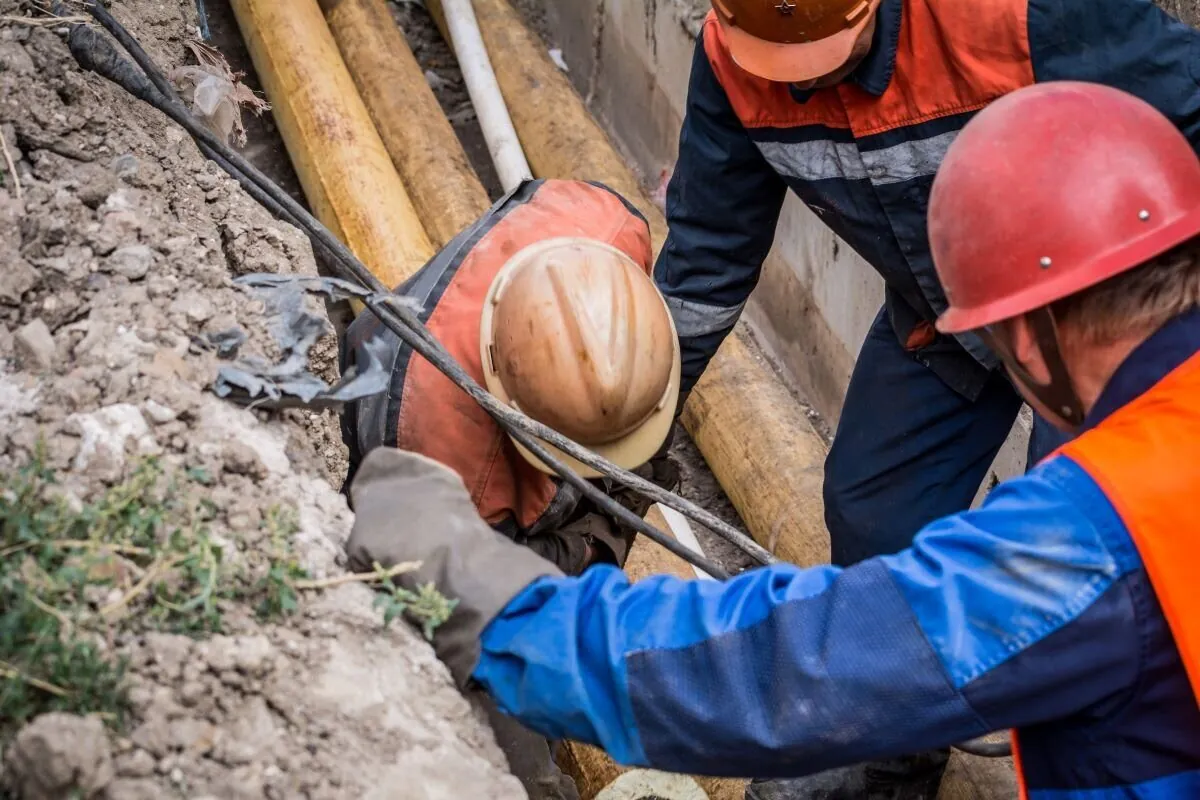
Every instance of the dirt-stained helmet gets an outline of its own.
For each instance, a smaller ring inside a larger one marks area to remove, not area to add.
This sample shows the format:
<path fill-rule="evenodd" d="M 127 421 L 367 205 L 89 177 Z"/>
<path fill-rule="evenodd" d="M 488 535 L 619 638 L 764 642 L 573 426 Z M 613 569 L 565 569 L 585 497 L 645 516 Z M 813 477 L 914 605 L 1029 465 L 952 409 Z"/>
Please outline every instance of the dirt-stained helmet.
<path fill-rule="evenodd" d="M 624 468 L 634 468 L 648 461 L 666 438 L 672 424 L 680 379 L 680 353 L 672 318 L 651 277 L 623 252 L 603 242 L 581 238 L 552 238 L 527 247 L 514 254 L 497 273 L 486 296 L 481 322 L 481 351 L 486 388 L 495 396 Z M 597 474 L 573 459 L 565 461 L 586 478 Z M 523 456 L 545 472 L 547 467 L 518 445 Z"/>
<path fill-rule="evenodd" d="M 793 83 L 809 81 L 834 72 L 849 60 L 857 41 L 869 22 L 880 0 L 711 0 L 715 15 L 723 30 L 734 61 L 748 72 L 771 81 Z"/>
<path fill-rule="evenodd" d="M 1150 104 L 1121 90 L 1097 84 L 1061 81 L 1038 84 L 1018 90 L 994 102 L 968 123 L 946 154 L 932 187 L 928 219 L 931 252 L 950 306 L 937 322 L 939 330 L 954 333 L 982 327 L 1044 306 L 1133 268 L 1200 233 L 1200 160 L 1183 134 Z"/>

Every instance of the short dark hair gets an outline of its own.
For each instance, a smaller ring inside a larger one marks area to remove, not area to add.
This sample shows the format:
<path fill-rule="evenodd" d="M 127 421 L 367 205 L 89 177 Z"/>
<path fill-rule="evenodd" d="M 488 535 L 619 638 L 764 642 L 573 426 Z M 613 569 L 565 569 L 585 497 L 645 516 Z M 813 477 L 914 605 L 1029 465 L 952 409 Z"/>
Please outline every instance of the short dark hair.
<path fill-rule="evenodd" d="M 1052 304 L 1051 308 L 1059 325 L 1087 344 L 1104 345 L 1132 336 L 1150 334 L 1175 317 L 1200 305 L 1200 235 L 1136 267 Z"/>

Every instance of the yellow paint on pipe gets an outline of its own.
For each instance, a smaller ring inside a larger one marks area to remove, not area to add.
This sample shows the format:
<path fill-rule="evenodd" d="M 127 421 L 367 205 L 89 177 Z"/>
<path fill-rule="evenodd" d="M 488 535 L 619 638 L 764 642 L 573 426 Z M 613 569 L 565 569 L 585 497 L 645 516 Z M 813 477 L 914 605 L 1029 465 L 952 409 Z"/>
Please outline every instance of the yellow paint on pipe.
<path fill-rule="evenodd" d="M 274 116 L 313 213 L 334 233 L 388 286 L 395 286 L 414 273 L 435 251 L 347 70 L 315 0 L 232 0 L 233 9 L 260 79 L 273 106 Z"/>
<path fill-rule="evenodd" d="M 321 7 L 344 60 L 431 239 L 439 248 L 485 213 L 490 205 L 488 195 L 473 171 L 453 129 L 441 109 L 403 35 L 390 14 L 384 0 L 321 0 Z"/>
<path fill-rule="evenodd" d="M 576 178 L 604 183 L 633 202 L 647 218 L 656 250 L 666 237 L 666 226 L 662 216 L 644 194 L 638 181 L 587 110 L 564 74 L 549 57 L 545 46 L 538 36 L 525 26 L 518 12 L 504 0 L 474 0 L 473 5 L 496 75 L 526 156 L 536 176 L 546 178 Z M 427 5 L 444 36 L 446 31 L 439 0 L 428 0 Z"/>
<path fill-rule="evenodd" d="M 821 485 L 825 448 L 805 414 L 741 328 L 727 339 L 693 392 L 683 416 L 684 423 L 756 541 L 783 558 L 806 566 L 828 561 L 828 535 L 824 524 Z M 530 163 L 537 177 L 572 177 L 601 181 L 625 195 L 648 219 L 656 249 L 660 248 L 666 236 L 666 222 L 602 131 L 540 41 L 506 0 L 474 0 L 475 9 L 504 97 Z M 429 0 L 428 6 L 437 19 L 441 12 L 437 0 Z"/>

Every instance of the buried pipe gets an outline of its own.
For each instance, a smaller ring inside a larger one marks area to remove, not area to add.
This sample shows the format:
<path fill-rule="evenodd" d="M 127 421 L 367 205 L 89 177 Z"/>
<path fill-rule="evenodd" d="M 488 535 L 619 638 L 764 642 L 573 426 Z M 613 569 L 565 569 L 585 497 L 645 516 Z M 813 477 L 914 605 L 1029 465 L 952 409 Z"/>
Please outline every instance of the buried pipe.
<path fill-rule="evenodd" d="M 416 272 L 435 251 L 345 66 L 315 0 L 231 0 L 235 16 L 257 72 L 273 108 L 273 114 L 309 204 L 317 218 L 390 289 Z"/>
<path fill-rule="evenodd" d="M 448 33 L 481 129 L 499 178 L 506 193 L 533 176 L 501 92 L 470 0 L 444 0 L 443 6 Z"/>
<path fill-rule="evenodd" d="M 829 548 L 823 513 L 822 480 L 826 446 L 789 390 L 784 386 L 741 327 L 728 337 L 693 391 L 681 419 L 756 541 L 782 559 L 806 566 L 829 562 Z M 660 249 L 666 236 L 666 220 L 646 196 L 636 178 L 612 146 L 543 45 L 506 0 L 475 0 L 474 6 L 489 53 L 495 54 L 494 69 L 513 121 L 536 177 L 602 181 L 634 203 L 648 220 L 655 247 Z M 444 6 L 440 0 L 428 0 L 427 6 L 442 27 Z"/>
<path fill-rule="evenodd" d="M 444 114 L 407 42 L 389 12 L 385 0 L 320 0 L 327 23 L 351 75 L 432 242 L 439 249 L 485 213 L 492 206 L 486 191 L 476 176 L 452 126 Z"/>

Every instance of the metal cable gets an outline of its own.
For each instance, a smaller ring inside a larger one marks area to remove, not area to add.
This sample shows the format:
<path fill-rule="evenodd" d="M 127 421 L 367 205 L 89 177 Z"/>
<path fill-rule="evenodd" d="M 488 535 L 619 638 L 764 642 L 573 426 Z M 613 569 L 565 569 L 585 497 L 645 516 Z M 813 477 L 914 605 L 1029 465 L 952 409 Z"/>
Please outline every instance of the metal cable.
<path fill-rule="evenodd" d="M 152 60 L 125 29 L 99 5 L 88 6 L 94 17 L 107 29 L 124 45 L 147 74 L 138 73 L 98 34 L 85 26 L 73 26 L 70 47 L 81 65 L 105 77 L 166 114 L 196 138 L 203 150 L 272 212 L 304 230 L 330 257 L 330 262 L 341 273 L 373 292 L 366 305 L 406 343 L 449 377 L 483 407 L 513 437 L 606 512 L 716 578 L 728 577 L 722 568 L 701 557 L 635 515 L 567 467 L 532 437 L 540 438 L 616 480 L 709 526 L 709 513 L 641 478 L 618 468 L 570 440 L 506 406 L 480 387 L 427 331 L 411 310 L 390 301 L 392 293 L 339 241 L 292 198 L 192 118 L 182 105 L 151 84 L 167 83 Z M 743 539 L 747 538 L 718 519 L 717 535 L 728 533 L 722 526 Z M 770 554 L 751 541 L 758 561 Z"/>

